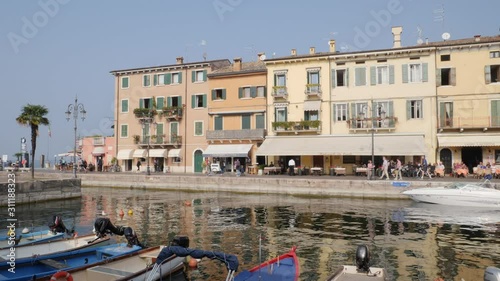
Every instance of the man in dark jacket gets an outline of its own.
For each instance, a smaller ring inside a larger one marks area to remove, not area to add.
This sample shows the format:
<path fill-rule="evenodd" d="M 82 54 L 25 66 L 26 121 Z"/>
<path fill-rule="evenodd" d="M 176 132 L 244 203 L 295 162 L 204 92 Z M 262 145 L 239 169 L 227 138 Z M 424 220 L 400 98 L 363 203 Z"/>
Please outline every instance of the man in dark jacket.
<path fill-rule="evenodd" d="M 136 245 L 142 247 L 144 247 L 139 241 L 135 232 L 132 228 L 128 227 L 120 226 L 114 226 L 111 222 L 109 218 L 97 218 L 94 224 L 94 229 L 96 236 L 100 238 L 104 237 L 108 234 L 113 234 L 123 236 L 128 240 L 128 246 Z"/>
<path fill-rule="evenodd" d="M 55 234 L 56 233 L 64 233 L 69 234 L 75 232 L 72 230 L 68 230 L 64 224 L 62 218 L 58 215 L 54 215 L 51 220 L 50 220 L 48 225 L 51 232 Z"/>

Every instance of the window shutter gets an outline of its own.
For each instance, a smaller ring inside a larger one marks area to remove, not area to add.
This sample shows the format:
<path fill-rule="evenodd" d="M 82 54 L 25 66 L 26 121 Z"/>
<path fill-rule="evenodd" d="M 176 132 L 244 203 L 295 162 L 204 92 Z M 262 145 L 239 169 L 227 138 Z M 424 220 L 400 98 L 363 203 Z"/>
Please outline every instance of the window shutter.
<path fill-rule="evenodd" d="M 348 67 L 345 71 L 345 86 L 348 87 L 349 85 L 349 69 Z"/>
<path fill-rule="evenodd" d="M 485 82 L 486 84 L 490 84 L 491 82 L 491 67 L 492 66 L 489 65 L 485 66 Z"/>
<path fill-rule="evenodd" d="M 408 64 L 403 64 L 402 67 L 402 77 L 403 83 L 408 83 Z"/>
<path fill-rule="evenodd" d="M 284 112 L 285 118 L 285 122 L 288 122 L 288 108 L 287 107 L 283 108 L 285 109 L 285 114 Z"/>
<path fill-rule="evenodd" d="M 275 106 L 274 111 L 274 120 L 276 123 L 277 119 L 277 109 Z"/>
<path fill-rule="evenodd" d="M 128 100 L 122 100 L 122 105 L 121 103 L 122 107 L 121 112 L 128 112 Z"/>
<path fill-rule="evenodd" d="M 192 70 L 194 71 L 191 71 L 192 75 L 192 82 L 195 82 L 196 80 L 196 71 Z"/>
<path fill-rule="evenodd" d="M 376 68 L 375 66 L 371 66 L 370 69 L 370 85 L 372 85 L 372 86 L 377 84 L 377 77 Z"/>
<path fill-rule="evenodd" d="M 243 89 L 241 86 L 238 90 L 238 98 L 240 98 L 240 100 L 243 96 Z"/>
<path fill-rule="evenodd" d="M 156 131 L 157 139 L 159 139 L 162 134 L 163 136 L 163 123 L 157 123 Z"/>
<path fill-rule="evenodd" d="M 207 81 L 207 70 L 203 70 L 203 81 Z"/>
<path fill-rule="evenodd" d="M 203 107 L 206 108 L 207 106 L 207 95 L 205 94 L 202 95 L 203 103 Z"/>
<path fill-rule="evenodd" d="M 157 100 L 156 104 L 157 102 L 156 108 L 159 110 L 163 109 L 164 105 L 164 97 L 159 97 L 158 96 Z"/>
<path fill-rule="evenodd" d="M 171 107 L 172 105 L 172 97 L 167 97 L 167 107 Z"/>
<path fill-rule="evenodd" d="M 274 84 L 272 85 L 277 86 L 277 76 L 278 75 L 274 74 Z"/>
<path fill-rule="evenodd" d="M 166 75 L 165 73 L 164 80 L 165 85 L 170 85 L 172 82 L 172 75 L 171 73 L 167 73 Z"/>
<path fill-rule="evenodd" d="M 389 65 L 389 84 L 394 84 L 395 82 L 395 72 L 394 65 Z"/>
<path fill-rule="evenodd" d="M 349 118 L 349 107 L 347 103 L 346 105 L 346 117 L 347 121 Z"/>
<path fill-rule="evenodd" d="M 141 98 L 139 101 L 139 108 L 144 108 L 144 99 Z"/>
<path fill-rule="evenodd" d="M 222 99 L 224 99 L 225 101 L 226 97 L 226 89 L 222 89 Z"/>
<path fill-rule="evenodd" d="M 214 89 L 210 92 L 212 92 L 212 100 L 215 100 L 216 98 L 216 90 Z"/>
<path fill-rule="evenodd" d="M 437 69 L 436 78 L 436 85 L 438 86 L 442 86 L 442 69 Z"/>
<path fill-rule="evenodd" d="M 336 110 L 336 104 L 333 104 L 332 113 L 333 111 L 333 122 L 335 123 L 337 121 Z"/>
<path fill-rule="evenodd" d="M 256 87 L 250 87 L 250 96 L 253 98 L 255 98 L 257 95 L 256 91 Z"/>
<path fill-rule="evenodd" d="M 422 82 L 428 82 L 428 63 L 423 63 L 422 66 Z"/>
<path fill-rule="evenodd" d="M 500 102 L 499 100 L 492 100 L 491 103 L 491 125 L 494 126 L 499 126 L 500 124 L 500 107 L 498 106 Z"/>
<path fill-rule="evenodd" d="M 121 132 L 121 137 L 127 137 L 128 135 L 128 126 L 126 125 L 122 125 L 121 128 L 122 129 Z"/>
<path fill-rule="evenodd" d="M 440 112 L 439 110 L 440 127 L 445 127 L 445 122 L 446 124 L 445 119 L 446 119 L 445 112 L 445 105 L 444 103 L 440 103 Z"/>
<path fill-rule="evenodd" d="M 357 117 L 355 116 L 356 110 L 356 105 L 355 103 L 351 103 L 351 112 L 352 116 L 351 114 L 351 119 L 355 119 Z"/>
<path fill-rule="evenodd" d="M 128 88 L 129 84 L 128 81 L 128 77 L 122 77 L 121 80 L 122 84 L 122 88 Z"/>
<path fill-rule="evenodd" d="M 154 83 L 153 81 L 154 86 L 157 86 L 158 84 L 158 74 L 155 74 L 153 77 Z"/>
<path fill-rule="evenodd" d="M 411 119 L 411 102 L 412 101 L 408 100 L 406 102 L 406 114 L 407 112 L 406 117 L 408 118 L 406 118 L 407 120 Z"/>
<path fill-rule="evenodd" d="M 450 85 L 455 86 L 456 86 L 456 68 L 451 68 L 450 71 Z"/>
<path fill-rule="evenodd" d="M 182 72 L 179 72 L 178 74 L 179 80 L 179 84 L 183 83 L 182 82 Z"/>
<path fill-rule="evenodd" d="M 249 129 L 251 128 L 250 115 L 242 115 L 242 129 Z"/>
<path fill-rule="evenodd" d="M 182 96 L 178 96 L 178 106 L 182 107 L 183 106 L 182 101 Z"/>
<path fill-rule="evenodd" d="M 388 115 L 386 116 L 390 117 L 389 122 L 389 127 L 392 128 L 395 126 L 394 111 L 393 101 L 389 101 Z"/>
<path fill-rule="evenodd" d="M 192 102 L 191 100 L 192 108 L 194 108 L 196 107 L 196 95 L 192 95 L 191 98 L 192 96 Z"/>
<path fill-rule="evenodd" d="M 332 88 L 335 88 L 336 85 L 335 80 L 335 76 L 336 72 L 335 69 L 332 69 L 331 72 L 331 80 Z"/>

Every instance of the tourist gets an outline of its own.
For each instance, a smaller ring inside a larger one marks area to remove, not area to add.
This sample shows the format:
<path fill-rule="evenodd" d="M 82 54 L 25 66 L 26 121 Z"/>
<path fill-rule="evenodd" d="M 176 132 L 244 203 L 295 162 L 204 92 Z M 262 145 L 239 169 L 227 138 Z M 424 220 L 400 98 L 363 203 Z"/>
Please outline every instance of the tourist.
<path fill-rule="evenodd" d="M 371 160 L 369 160 L 367 166 L 367 179 L 370 180 L 372 179 L 373 172 L 374 166 Z"/>
<path fill-rule="evenodd" d="M 389 180 L 390 178 L 388 173 L 389 163 L 386 157 L 383 157 L 382 172 L 382 174 L 380 178 L 378 179 L 383 179 L 384 177 L 385 176 L 386 176 L 386 180 Z"/>
<path fill-rule="evenodd" d="M 291 158 L 288 163 L 289 172 L 289 176 L 294 176 L 294 174 L 295 162 L 293 158 Z"/>

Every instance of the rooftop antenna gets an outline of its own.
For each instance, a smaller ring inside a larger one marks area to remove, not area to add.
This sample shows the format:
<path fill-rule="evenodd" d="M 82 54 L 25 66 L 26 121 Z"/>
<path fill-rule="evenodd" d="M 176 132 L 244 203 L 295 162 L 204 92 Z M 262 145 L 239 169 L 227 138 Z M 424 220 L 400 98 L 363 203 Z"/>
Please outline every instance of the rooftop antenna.
<path fill-rule="evenodd" d="M 254 61 L 257 56 L 256 51 L 254 45 L 255 44 L 252 44 L 243 48 L 247 51 L 245 52 L 250 52 L 251 54 L 251 59 L 248 61 Z"/>
<path fill-rule="evenodd" d="M 205 62 L 207 59 L 207 54 L 206 49 L 207 41 L 202 39 L 199 45 L 202 46 L 203 50 L 203 58 Z"/>
<path fill-rule="evenodd" d="M 419 45 L 423 44 L 422 34 L 423 32 L 420 26 L 417 26 L 417 32 L 418 36 L 417 43 Z"/>

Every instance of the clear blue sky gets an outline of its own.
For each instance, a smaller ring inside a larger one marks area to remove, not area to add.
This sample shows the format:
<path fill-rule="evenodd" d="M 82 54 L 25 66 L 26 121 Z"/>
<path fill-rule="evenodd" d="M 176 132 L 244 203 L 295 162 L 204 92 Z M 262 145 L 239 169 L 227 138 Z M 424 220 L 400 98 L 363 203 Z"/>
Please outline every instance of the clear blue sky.
<path fill-rule="evenodd" d="M 175 57 L 184 56 L 186 62 L 202 61 L 204 52 L 209 59 L 243 57 L 244 61 L 255 60 L 257 52 L 265 52 L 267 57 L 289 55 L 290 49 L 296 48 L 299 54 L 307 53 L 310 46 L 315 46 L 317 51 L 328 51 L 328 39 L 336 39 L 338 51 L 346 51 L 390 48 L 392 44 L 391 26 L 403 26 L 402 45 L 416 45 L 420 27 L 422 40 L 439 41 L 443 32 L 449 32 L 453 39 L 471 37 L 477 34 L 488 36 L 500 34 L 498 15 L 500 0 L 354 0 L 349 1 L 231 0 L 151 1 L 42 0 L 36 1 L 5 0 L 0 2 L 0 46 L 1 124 L 0 155 L 7 154 L 11 160 L 20 149 L 20 137 L 30 138 L 30 129 L 18 126 L 15 120 L 26 103 L 45 105 L 49 110 L 52 136 L 49 140 L 47 127 L 40 127 L 36 156 L 47 154 L 52 161 L 53 155 L 71 150 L 73 146 L 73 121 L 67 122 L 64 113 L 77 94 L 89 114 L 84 122 L 78 121 L 78 135 L 112 134 L 114 83 L 109 70 L 176 63 Z"/>

